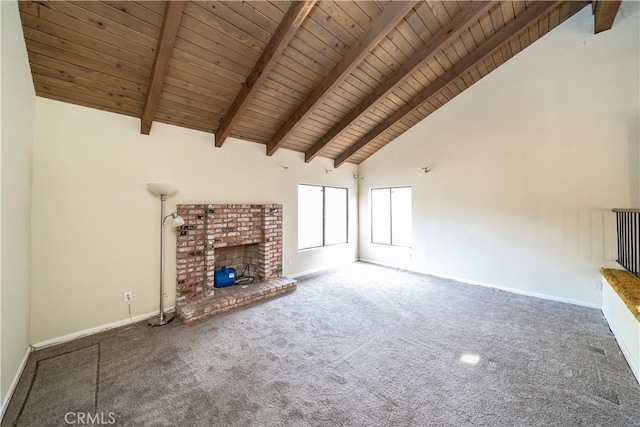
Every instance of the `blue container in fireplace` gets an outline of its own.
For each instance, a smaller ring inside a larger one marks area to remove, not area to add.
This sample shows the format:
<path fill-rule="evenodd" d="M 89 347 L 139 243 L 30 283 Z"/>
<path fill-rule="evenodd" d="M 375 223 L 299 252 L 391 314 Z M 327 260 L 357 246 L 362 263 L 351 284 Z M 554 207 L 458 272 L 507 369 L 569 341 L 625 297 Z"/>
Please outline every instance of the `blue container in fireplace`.
<path fill-rule="evenodd" d="M 214 287 L 219 288 L 230 286 L 234 284 L 236 280 L 236 269 L 230 268 L 224 266 L 219 270 L 215 271 L 214 282 Z"/>

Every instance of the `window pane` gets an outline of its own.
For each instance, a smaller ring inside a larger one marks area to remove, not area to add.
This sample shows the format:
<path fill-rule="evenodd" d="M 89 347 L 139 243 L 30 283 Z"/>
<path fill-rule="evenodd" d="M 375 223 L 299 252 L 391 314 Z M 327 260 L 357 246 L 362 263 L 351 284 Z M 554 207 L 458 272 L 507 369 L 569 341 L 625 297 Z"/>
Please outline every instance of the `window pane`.
<path fill-rule="evenodd" d="M 343 188 L 339 188 L 325 187 L 325 245 L 327 245 L 347 242 L 347 189 Z"/>
<path fill-rule="evenodd" d="M 391 212 L 390 205 L 391 201 L 390 194 L 390 189 L 371 189 L 372 225 L 372 242 L 374 243 L 391 244 Z"/>
<path fill-rule="evenodd" d="M 404 187 L 400 188 L 395 188 L 391 189 L 391 215 L 392 243 L 393 245 L 410 247 L 412 244 L 412 223 L 411 200 L 412 192 L 410 187 Z"/>
<path fill-rule="evenodd" d="M 322 187 L 318 186 L 302 185 L 298 185 L 298 248 L 301 249 L 322 246 L 323 242 L 322 236 L 323 230 L 323 198 Z"/>

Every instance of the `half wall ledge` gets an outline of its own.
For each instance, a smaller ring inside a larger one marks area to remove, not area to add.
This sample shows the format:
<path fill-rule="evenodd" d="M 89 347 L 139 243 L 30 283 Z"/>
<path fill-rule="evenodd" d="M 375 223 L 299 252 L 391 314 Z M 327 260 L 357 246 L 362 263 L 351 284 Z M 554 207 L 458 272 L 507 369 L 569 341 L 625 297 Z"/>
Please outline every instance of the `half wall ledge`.
<path fill-rule="evenodd" d="M 640 384 L 640 281 L 626 270 L 604 268 L 600 270 L 602 277 L 602 312 L 639 384 Z"/>

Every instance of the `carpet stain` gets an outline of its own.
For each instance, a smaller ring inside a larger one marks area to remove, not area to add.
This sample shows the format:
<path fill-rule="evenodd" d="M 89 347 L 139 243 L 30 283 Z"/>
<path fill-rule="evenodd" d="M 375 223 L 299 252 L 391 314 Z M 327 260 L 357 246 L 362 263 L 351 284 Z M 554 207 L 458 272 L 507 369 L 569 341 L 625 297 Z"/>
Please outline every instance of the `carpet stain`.
<path fill-rule="evenodd" d="M 273 389 L 278 392 L 282 392 L 286 390 L 291 386 L 288 382 L 279 381 L 275 381 L 270 383 L 268 387 Z"/>
<path fill-rule="evenodd" d="M 619 402 L 618 394 L 613 390 L 609 388 L 601 387 L 596 392 L 596 396 L 597 396 L 606 400 L 616 405 L 620 405 L 620 400 Z"/>
<path fill-rule="evenodd" d="M 348 381 L 347 379 L 338 375 L 331 373 L 333 374 L 328 375 L 327 378 L 338 383 L 339 384 L 343 385 L 347 383 Z"/>
<path fill-rule="evenodd" d="M 213 326 L 215 327 L 212 327 L 202 331 L 201 334 L 204 335 L 210 336 L 212 334 L 216 333 L 218 330 L 219 329 L 218 326 Z"/>
<path fill-rule="evenodd" d="M 242 367 L 235 366 L 230 369 L 230 373 L 233 378 L 237 380 L 244 380 L 248 378 L 252 373 L 253 372 L 249 370 Z"/>
<path fill-rule="evenodd" d="M 294 408 L 294 409 L 288 412 L 287 415 L 289 420 L 303 420 L 304 418 L 304 413 L 298 409 L 296 408 Z"/>
<path fill-rule="evenodd" d="M 278 397 L 277 395 L 277 400 L 281 408 L 286 408 L 290 406 L 291 404 L 291 399 L 284 395 L 279 395 Z"/>
<path fill-rule="evenodd" d="M 596 347 L 592 346 L 588 346 L 587 349 L 591 352 L 598 354 L 604 355 L 605 353 L 603 349 Z"/>
<path fill-rule="evenodd" d="M 259 412 L 262 406 L 248 397 L 245 393 L 238 393 L 231 398 L 228 402 L 229 407 L 230 411 L 224 411 L 228 414 L 234 413 L 238 414 L 244 412 L 254 414 Z"/>

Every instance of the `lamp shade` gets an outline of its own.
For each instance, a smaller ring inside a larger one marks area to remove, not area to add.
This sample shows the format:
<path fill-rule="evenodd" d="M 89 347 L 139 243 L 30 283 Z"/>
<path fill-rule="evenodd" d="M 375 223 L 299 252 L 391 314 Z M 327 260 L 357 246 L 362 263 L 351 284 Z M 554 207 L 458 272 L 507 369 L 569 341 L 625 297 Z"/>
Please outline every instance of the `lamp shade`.
<path fill-rule="evenodd" d="M 184 225 L 185 221 L 184 220 L 181 216 L 177 215 L 175 215 L 172 219 L 172 225 L 174 228 L 177 227 Z"/>
<path fill-rule="evenodd" d="M 178 189 L 178 184 L 162 183 L 148 183 L 147 186 L 148 190 L 155 194 L 159 196 L 162 195 L 169 195 L 175 193 Z"/>

